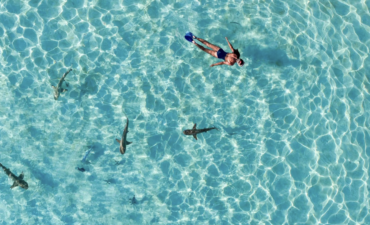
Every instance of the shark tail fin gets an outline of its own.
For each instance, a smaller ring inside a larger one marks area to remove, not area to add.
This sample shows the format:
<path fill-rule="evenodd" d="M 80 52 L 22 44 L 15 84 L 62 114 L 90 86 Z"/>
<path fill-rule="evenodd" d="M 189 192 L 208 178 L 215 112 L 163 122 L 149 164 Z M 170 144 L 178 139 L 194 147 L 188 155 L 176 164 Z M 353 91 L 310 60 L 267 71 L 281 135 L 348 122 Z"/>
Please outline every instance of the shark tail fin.
<path fill-rule="evenodd" d="M 119 143 L 122 142 L 118 139 L 115 140 Z"/>
<path fill-rule="evenodd" d="M 133 142 L 126 141 L 126 145 L 129 145 Z"/>
<path fill-rule="evenodd" d="M 9 188 L 13 189 L 13 188 L 18 186 L 18 185 L 15 181 L 12 186 Z"/>
<path fill-rule="evenodd" d="M 193 136 L 197 141 L 197 135 L 195 134 Z"/>
<path fill-rule="evenodd" d="M 212 127 L 215 129 L 219 131 L 219 129 L 215 127 Z"/>

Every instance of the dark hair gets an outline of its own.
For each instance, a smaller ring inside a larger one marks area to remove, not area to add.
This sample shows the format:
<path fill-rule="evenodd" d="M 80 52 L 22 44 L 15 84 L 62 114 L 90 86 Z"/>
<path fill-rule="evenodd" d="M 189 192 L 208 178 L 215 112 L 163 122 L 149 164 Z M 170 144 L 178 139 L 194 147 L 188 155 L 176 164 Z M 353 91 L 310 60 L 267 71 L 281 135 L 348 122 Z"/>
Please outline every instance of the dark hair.
<path fill-rule="evenodd" d="M 241 64 L 240 66 L 243 66 L 244 65 L 244 61 L 241 59 L 240 58 Z"/>
<path fill-rule="evenodd" d="M 240 54 L 238 50 L 239 49 L 234 49 L 234 53 L 236 54 L 238 59 L 240 58 Z"/>

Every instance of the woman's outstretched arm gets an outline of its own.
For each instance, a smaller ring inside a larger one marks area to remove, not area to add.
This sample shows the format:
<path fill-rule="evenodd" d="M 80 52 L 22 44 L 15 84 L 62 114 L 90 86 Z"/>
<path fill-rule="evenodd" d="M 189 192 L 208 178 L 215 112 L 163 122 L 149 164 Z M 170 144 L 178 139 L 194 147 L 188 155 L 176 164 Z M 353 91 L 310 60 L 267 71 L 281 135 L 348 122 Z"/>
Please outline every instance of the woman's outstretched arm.
<path fill-rule="evenodd" d="M 229 38 L 225 37 L 231 50 L 233 51 L 231 52 L 234 52 L 234 48 L 233 47 L 228 40 L 228 39 Z"/>
<path fill-rule="evenodd" d="M 221 65 L 225 65 L 224 64 L 226 65 L 230 65 L 228 62 L 224 61 L 222 62 L 216 63 L 211 65 L 210 67 Z"/>

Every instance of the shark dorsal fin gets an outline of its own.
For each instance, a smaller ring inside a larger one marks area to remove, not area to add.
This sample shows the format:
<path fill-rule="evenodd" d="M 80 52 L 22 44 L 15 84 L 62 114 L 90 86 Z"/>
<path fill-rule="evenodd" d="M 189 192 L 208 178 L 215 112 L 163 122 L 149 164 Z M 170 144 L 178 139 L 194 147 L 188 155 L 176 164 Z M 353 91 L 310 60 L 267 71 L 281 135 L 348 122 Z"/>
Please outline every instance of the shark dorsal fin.
<path fill-rule="evenodd" d="M 11 189 L 18 186 L 18 185 L 15 181 L 11 187 Z"/>
<path fill-rule="evenodd" d="M 196 122 L 193 127 L 193 129 L 196 129 Z"/>
<path fill-rule="evenodd" d="M 193 136 L 197 141 L 197 137 L 195 133 Z"/>
<path fill-rule="evenodd" d="M 24 173 L 22 172 L 19 176 L 18 178 L 21 179 L 25 178 L 24 177 Z"/>
<path fill-rule="evenodd" d="M 126 145 L 129 145 L 133 142 L 126 141 Z"/>
<path fill-rule="evenodd" d="M 120 143 L 122 142 L 118 139 L 115 140 L 119 143 Z"/>

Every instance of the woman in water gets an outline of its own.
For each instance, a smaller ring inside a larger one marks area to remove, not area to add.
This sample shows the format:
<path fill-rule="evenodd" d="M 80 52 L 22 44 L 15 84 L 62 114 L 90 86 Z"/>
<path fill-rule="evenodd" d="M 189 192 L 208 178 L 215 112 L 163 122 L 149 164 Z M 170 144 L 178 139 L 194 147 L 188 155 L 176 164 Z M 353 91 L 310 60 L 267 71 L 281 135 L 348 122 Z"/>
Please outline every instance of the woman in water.
<path fill-rule="evenodd" d="M 240 66 L 244 66 L 244 61 L 240 58 L 240 54 L 238 50 L 233 48 L 229 41 L 227 37 L 225 37 L 232 52 L 233 53 L 227 53 L 221 48 L 208 42 L 203 39 L 193 36 L 193 39 L 195 39 L 199 41 L 211 49 L 208 49 L 202 46 L 195 42 L 195 40 L 192 41 L 197 47 L 209 54 L 217 58 L 223 59 L 225 61 L 217 63 L 211 65 L 211 67 L 219 65 L 223 65 L 223 64 L 231 66 L 235 64 L 236 63 Z"/>

